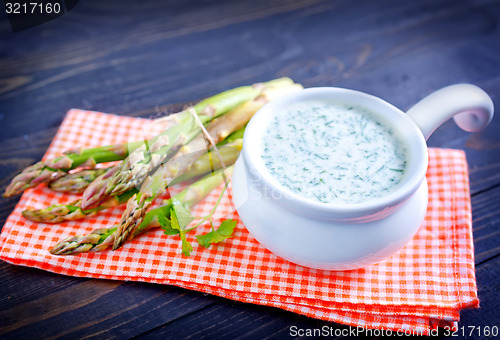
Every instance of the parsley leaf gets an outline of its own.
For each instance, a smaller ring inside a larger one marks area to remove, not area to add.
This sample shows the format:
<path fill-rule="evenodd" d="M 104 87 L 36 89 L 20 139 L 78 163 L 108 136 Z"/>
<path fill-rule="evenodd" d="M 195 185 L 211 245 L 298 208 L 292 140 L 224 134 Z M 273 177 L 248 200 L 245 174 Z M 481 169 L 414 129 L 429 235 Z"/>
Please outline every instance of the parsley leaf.
<path fill-rule="evenodd" d="M 186 256 L 190 256 L 190 254 L 193 249 L 193 248 L 189 241 L 188 242 L 185 236 L 185 233 L 181 233 L 182 245 L 182 254 Z"/>
<path fill-rule="evenodd" d="M 210 247 L 210 245 L 214 243 L 218 243 L 226 239 L 231 237 L 235 227 L 237 224 L 236 220 L 228 219 L 230 220 L 224 220 L 221 224 L 218 229 L 214 229 L 212 224 L 212 231 L 202 235 L 197 235 L 196 237 L 200 245 L 206 248 Z"/>
<path fill-rule="evenodd" d="M 183 203 L 176 199 L 175 198 L 172 202 L 173 206 L 172 210 L 175 212 L 175 218 L 177 219 L 180 229 L 185 230 L 186 226 L 193 220 L 193 216 L 191 214 L 190 209 L 183 204 Z"/>
<path fill-rule="evenodd" d="M 166 217 L 162 214 L 159 214 L 157 217 L 158 222 L 163 230 L 165 235 L 172 235 L 179 234 L 179 231 L 171 227 L 171 221 Z"/>
<path fill-rule="evenodd" d="M 191 251 L 193 250 L 192 246 L 186 238 L 186 232 L 185 228 L 192 218 L 189 219 L 186 214 L 187 209 L 180 204 L 180 202 L 176 208 L 174 201 L 174 206 L 171 210 L 170 217 L 170 225 L 171 229 L 178 230 L 179 232 L 182 243 L 182 255 L 189 256 Z M 179 212 L 180 220 L 176 213 Z"/>

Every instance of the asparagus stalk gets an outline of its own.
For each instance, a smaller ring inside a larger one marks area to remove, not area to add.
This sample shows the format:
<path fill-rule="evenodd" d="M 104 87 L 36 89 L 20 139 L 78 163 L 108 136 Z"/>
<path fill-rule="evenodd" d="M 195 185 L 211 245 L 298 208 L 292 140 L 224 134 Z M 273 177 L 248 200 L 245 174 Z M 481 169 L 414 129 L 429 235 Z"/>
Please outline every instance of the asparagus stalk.
<path fill-rule="evenodd" d="M 24 169 L 19 175 L 15 176 L 7 187 L 3 195 L 5 197 L 10 197 L 21 193 L 25 190 L 40 184 L 50 182 L 66 175 L 68 171 L 80 167 L 92 168 L 98 163 L 108 162 L 122 160 L 139 147 L 156 143 L 157 139 L 166 139 L 162 134 L 154 138 L 150 141 L 139 141 L 87 149 L 78 149 L 67 151 L 63 155 L 56 158 L 38 162 L 35 164 Z M 263 85 L 258 85 L 253 86 L 238 88 L 221 93 L 205 100 L 196 105 L 195 109 L 203 115 L 210 117 L 216 109 L 222 112 L 245 100 L 245 98 L 251 98 L 258 94 L 258 88 Z M 173 115 L 173 119 L 177 119 L 177 116 L 183 114 Z"/>
<path fill-rule="evenodd" d="M 174 185 L 206 174 L 211 171 L 215 171 L 222 168 L 221 160 L 210 151 L 205 153 L 193 163 L 189 169 L 175 178 L 175 179 L 171 181 L 170 185 Z M 222 161 L 226 166 L 234 163 L 239 155 L 239 153 L 242 148 L 242 134 L 232 141 L 224 141 L 225 143 L 218 148 Z M 234 133 L 239 135 L 245 129 L 241 129 Z"/>
<path fill-rule="evenodd" d="M 213 190 L 222 184 L 225 176 L 230 177 L 232 172 L 232 166 L 223 173 L 222 172 L 208 176 L 192 184 L 180 193 L 165 201 L 161 207 L 152 210 L 148 212 L 141 223 L 130 236 L 129 240 L 143 232 L 152 228 L 159 227 L 158 216 L 162 215 L 168 219 L 175 199 L 182 202 L 185 207 L 190 208 L 207 196 Z M 49 252 L 54 255 L 75 255 L 83 252 L 104 250 L 109 246 L 113 244 L 114 239 L 116 236 L 117 226 L 112 226 L 114 227 L 97 229 L 84 236 L 76 236 L 65 239 L 54 246 Z"/>
<path fill-rule="evenodd" d="M 25 190 L 40 184 L 50 182 L 56 180 L 61 177 L 67 175 L 67 171 L 81 167 L 93 168 L 98 163 L 108 162 L 122 160 L 127 156 L 129 152 L 135 149 L 144 143 L 142 140 L 137 142 L 127 143 L 88 149 L 78 149 L 67 151 L 63 155 L 56 158 L 38 162 L 22 171 L 19 175 L 15 176 L 5 190 L 4 197 L 10 197 L 21 193 Z"/>
<path fill-rule="evenodd" d="M 66 173 L 60 177 L 48 183 L 48 187 L 54 191 L 76 194 L 83 193 L 90 183 L 110 169 L 108 168 L 96 168 L 88 169 L 84 168 L 72 173 Z M 200 160 L 196 161 L 188 172 L 176 178 L 175 183 L 180 183 L 186 180 L 191 179 L 197 176 L 205 174 L 204 158 L 205 158 L 211 155 L 203 155 Z M 185 154 L 191 150 L 198 150 L 200 144 L 205 144 L 203 136 L 199 135 L 188 145 L 182 147 L 178 154 Z M 232 139 L 226 138 L 224 141 L 225 144 L 238 138 L 243 138 L 244 128 L 237 131 L 240 131 L 231 134 Z M 199 162 L 202 166 L 200 170 L 196 170 Z"/>
<path fill-rule="evenodd" d="M 92 216 L 102 210 L 115 207 L 127 202 L 127 200 L 139 191 L 134 188 L 120 195 L 108 197 L 105 201 L 95 208 L 83 210 L 80 204 L 82 200 L 78 200 L 69 204 L 60 204 L 52 205 L 46 208 L 40 209 L 31 209 L 22 211 L 22 215 L 28 219 L 36 222 L 51 223 L 59 223 L 65 221 L 76 220 Z M 192 168 L 188 171 L 182 174 L 182 179 L 175 182 L 178 183 L 206 174 L 214 170 L 221 169 L 221 162 L 216 158 L 212 160 L 210 153 L 205 152 L 199 159 L 195 161 Z M 228 165 L 233 164 L 236 160 L 242 147 L 242 137 L 235 139 L 219 148 L 224 164 Z"/>
<path fill-rule="evenodd" d="M 94 215 L 100 211 L 118 206 L 128 201 L 137 191 L 135 188 L 127 192 L 120 195 L 110 197 L 95 208 L 84 210 L 81 207 L 81 200 L 77 200 L 68 204 L 58 204 L 52 205 L 46 208 L 38 209 L 31 209 L 23 210 L 22 214 L 25 218 L 35 222 L 52 223 L 59 223 L 65 221 L 72 221 L 82 219 Z"/>
<path fill-rule="evenodd" d="M 54 191 L 76 194 L 83 193 L 90 184 L 98 177 L 110 170 L 110 168 L 93 168 L 91 169 L 82 169 L 73 173 L 66 173 L 60 177 L 48 183 L 48 187 Z M 201 144 L 205 144 L 203 136 L 199 135 L 188 144 L 182 147 L 176 156 L 188 154 L 190 152 L 199 151 Z M 183 174 L 182 179 L 178 180 L 176 178 L 176 183 L 180 183 L 184 181 L 205 173 L 205 161 L 202 159 L 196 161 L 193 165 L 198 168 L 198 163 L 201 163 L 201 170 L 197 170 L 189 171 L 188 174 Z M 238 138 L 242 138 L 243 136 L 244 129 L 241 129 L 241 133 L 238 134 Z M 232 140 L 236 139 L 234 136 Z"/>
<path fill-rule="evenodd" d="M 74 194 L 83 193 L 90 183 L 98 177 L 110 170 L 106 168 L 96 168 L 94 169 L 84 169 L 73 173 L 69 173 L 49 183 L 49 188 L 54 191 L 61 192 L 73 193 Z"/>
<path fill-rule="evenodd" d="M 174 154 L 183 145 L 189 142 L 199 134 L 200 129 L 192 112 L 188 109 L 178 114 L 175 118 L 177 124 L 163 132 L 161 136 L 152 143 L 139 147 L 132 153 L 119 165 L 111 176 L 102 176 L 95 180 L 86 190 L 82 198 L 82 208 L 86 209 L 94 207 L 100 203 L 107 195 L 118 195 L 134 187 L 139 187 L 150 173 Z M 195 113 L 203 124 L 225 113 L 236 106 L 261 94 L 263 88 L 277 84 L 293 84 L 289 78 L 282 78 L 265 83 L 242 87 L 227 91 L 201 102 L 193 107 Z"/>
<path fill-rule="evenodd" d="M 117 230 L 117 235 L 114 240 L 113 249 L 119 248 L 126 239 L 140 224 L 147 211 L 158 196 L 164 193 L 166 189 L 178 175 L 188 169 L 183 167 L 189 162 L 178 163 L 174 161 L 179 158 L 174 158 L 172 162 L 168 162 L 157 169 L 153 175 L 147 177 L 141 187 L 140 192 L 132 197 L 128 202 Z M 281 82 L 277 84 L 269 84 L 262 92 L 260 96 L 237 107 L 222 117 L 213 121 L 207 128 L 208 132 L 214 143 L 218 143 L 231 133 L 243 126 L 248 122 L 255 112 L 272 99 L 287 92 L 295 90 L 302 89 L 301 85 L 288 82 Z M 190 147 L 186 147 L 185 150 L 181 149 L 178 153 L 182 155 L 192 151 Z"/>

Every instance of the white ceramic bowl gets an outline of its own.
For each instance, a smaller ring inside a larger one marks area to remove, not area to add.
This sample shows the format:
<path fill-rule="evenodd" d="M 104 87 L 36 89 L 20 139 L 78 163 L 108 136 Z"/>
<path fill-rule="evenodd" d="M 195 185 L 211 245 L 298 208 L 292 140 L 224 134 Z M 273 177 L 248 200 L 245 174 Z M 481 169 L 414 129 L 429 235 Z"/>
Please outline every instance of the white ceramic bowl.
<path fill-rule="evenodd" d="M 233 178 L 233 200 L 239 214 L 247 229 L 261 244 L 280 257 L 301 265 L 318 269 L 341 270 L 360 268 L 380 261 L 400 250 L 415 234 L 425 215 L 427 204 L 427 186 L 425 180 L 427 165 L 427 148 L 425 140 L 442 122 L 456 115 L 457 124 L 468 131 L 477 131 L 488 124 L 493 114 L 493 103 L 487 94 L 476 86 L 460 83 L 443 89 L 429 96 L 410 109 L 407 114 L 381 99 L 361 92 L 338 88 L 314 88 L 296 92 L 272 101 L 257 112 L 246 128 L 242 151 L 235 167 Z M 379 116 L 404 138 L 407 148 L 407 172 L 395 190 L 385 196 L 354 204 L 330 204 L 313 201 L 298 195 L 283 187 L 267 170 L 261 156 L 261 143 L 271 119 L 281 114 L 287 106 L 297 102 L 307 102 L 311 100 L 354 105 L 365 108 Z"/>

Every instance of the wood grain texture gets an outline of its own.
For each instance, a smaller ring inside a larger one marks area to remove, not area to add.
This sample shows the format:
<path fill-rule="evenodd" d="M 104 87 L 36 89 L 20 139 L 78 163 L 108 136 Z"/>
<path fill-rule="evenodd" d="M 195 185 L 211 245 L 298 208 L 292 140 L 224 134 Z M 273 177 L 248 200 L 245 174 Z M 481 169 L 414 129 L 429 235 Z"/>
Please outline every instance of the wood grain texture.
<path fill-rule="evenodd" d="M 495 0 L 474 1 L 440 0 L 409 1 L 274 0 L 235 1 L 226 0 L 118 1 L 84 0 L 62 17 L 37 27 L 13 34 L 4 19 L 0 22 L 0 191 L 24 167 L 39 160 L 49 145 L 67 110 L 74 107 L 132 116 L 155 117 L 177 111 L 186 104 L 235 86 L 287 76 L 307 86 L 340 86 L 374 94 L 405 110 L 430 93 L 446 85 L 462 82 L 474 83 L 486 90 L 500 108 L 500 2 Z M 1 262 L 0 270 L 0 338 L 163 338 L 289 338 L 290 328 L 346 327 L 308 318 L 274 308 L 243 304 L 174 287 L 146 284 L 72 278 L 30 268 L 17 267 Z M 444 123 L 428 141 L 430 146 L 464 149 L 469 163 L 478 286 L 482 309 L 463 311 L 461 324 L 465 326 L 500 326 L 500 272 L 500 118 L 495 117 L 488 129 L 473 135 L 463 132 L 451 121 Z M 0 226 L 4 223 L 19 198 L 0 199 Z"/>
<path fill-rule="evenodd" d="M 56 338 L 65 337 L 78 338 L 91 337 L 108 338 L 112 337 L 123 338 L 128 338 L 158 327 L 177 318 L 198 310 L 214 302 L 212 297 L 197 293 L 192 293 L 173 287 L 165 287 L 142 283 L 134 283 L 100 280 L 88 280 L 51 293 L 44 293 L 42 297 L 15 306 L 0 312 L 0 319 L 6 326 L 1 329 L 0 336 L 5 334 L 10 337 L 17 338 L 28 336 L 36 338 L 42 328 L 44 337 Z"/>

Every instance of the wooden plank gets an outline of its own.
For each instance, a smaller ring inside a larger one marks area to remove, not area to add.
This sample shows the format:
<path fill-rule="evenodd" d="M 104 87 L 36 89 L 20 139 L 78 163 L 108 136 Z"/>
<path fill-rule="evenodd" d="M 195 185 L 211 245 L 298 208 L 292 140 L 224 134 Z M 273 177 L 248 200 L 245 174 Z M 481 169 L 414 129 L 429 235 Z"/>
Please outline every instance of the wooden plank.
<path fill-rule="evenodd" d="M 473 227 L 475 253 L 475 263 L 478 264 L 482 263 L 496 257 L 500 254 L 500 224 L 499 220 L 500 204 L 500 185 L 472 197 Z"/>
<path fill-rule="evenodd" d="M 5 77 L 22 62 L 25 72 L 38 71 L 43 80 L 20 84 L 18 90 L 9 90 L 0 99 L 30 99 L 16 101 L 13 112 L 29 112 L 35 118 L 43 117 L 45 112 L 55 112 L 59 121 L 70 106 L 98 109 L 110 112 L 130 113 L 145 107 L 189 100 L 210 94 L 207 88 L 214 88 L 213 92 L 250 81 L 267 79 L 273 74 L 286 74 L 308 85 L 338 85 L 357 88 L 383 96 L 391 92 L 396 105 L 404 107 L 412 103 L 410 95 L 400 96 L 395 90 L 402 82 L 411 83 L 416 95 L 430 88 L 428 84 L 413 81 L 417 70 L 420 79 L 433 79 L 435 54 L 427 53 L 433 46 L 449 39 L 453 45 L 480 35 L 488 23 L 477 9 L 458 26 L 451 24 L 469 13 L 471 6 L 462 2 L 452 9 L 441 9 L 440 16 L 450 16 L 440 33 L 433 34 L 429 25 L 429 13 L 436 8 L 427 5 L 396 6 L 397 2 L 389 2 L 376 6 L 382 15 L 366 37 L 367 26 L 375 21 L 370 2 L 363 2 L 359 13 L 347 7 L 341 21 L 348 24 L 336 27 L 335 41 L 329 35 L 329 17 L 336 19 L 337 6 L 296 1 L 294 6 L 310 6 L 312 12 L 292 11 L 293 7 L 261 1 L 255 4 L 253 17 L 244 17 L 247 7 L 223 2 L 220 15 L 230 12 L 240 20 L 219 26 L 207 26 L 205 30 L 185 32 L 178 36 L 166 33 L 178 30 L 183 23 L 217 21 L 220 17 L 206 17 L 207 8 L 190 12 L 190 21 L 184 17 L 165 24 L 165 34 L 143 39 L 151 30 L 150 26 L 140 27 L 129 23 L 141 22 L 144 13 L 125 12 L 122 30 L 104 30 L 92 40 L 71 38 L 71 49 L 66 42 L 69 38 L 60 32 L 49 46 L 35 44 L 36 52 L 7 61 L 2 69 Z M 54 28 L 69 27 L 81 28 L 80 21 L 86 19 L 104 25 L 105 14 L 113 9 L 103 5 L 91 5 L 80 9 L 82 17 L 75 22 L 65 17 L 50 23 Z M 426 53 L 425 62 L 417 63 L 414 70 L 400 79 L 395 69 L 406 66 L 407 57 Z M 292 12 L 296 20 L 284 29 L 277 15 Z M 24 131 L 32 131 L 34 125 L 24 120 L 19 122 L 9 121 L 13 125 L 20 124 Z M 23 34 L 34 43 L 42 32 L 35 30 L 33 35 Z M 492 65 L 481 74 L 498 74 L 498 68 Z M 405 20 L 404 11 L 413 11 L 419 15 Z M 254 20 L 251 36 L 248 33 L 247 20 Z M 203 58 L 193 58 L 197 50 L 204 50 Z M 109 39 L 116 43 L 112 48 L 113 52 L 109 51 Z M 72 82 L 71 88 L 59 85 L 65 82 Z M 387 75 L 390 70 L 392 79 L 378 79 Z M 231 33 L 226 37 L 227 25 L 231 25 Z M 127 72 L 128 69 L 141 69 L 143 72 Z M 442 57 L 440 61 L 445 68 L 447 60 Z M 5 46 L 20 48 L 13 42 Z M 375 45 L 370 42 L 376 39 L 381 41 Z M 178 8 L 180 14 L 189 9 Z M 447 73 L 455 76 L 455 68 Z M 445 44 L 440 48 L 445 50 L 449 47 Z M 126 101 L 134 96 L 133 103 Z M 96 11 L 104 15 L 96 17 Z M 86 30 L 79 35 L 85 37 Z M 142 39 L 131 39 L 141 35 Z M 298 50 L 295 46 L 305 45 Z M 322 24 L 311 25 L 314 21 Z"/>
<path fill-rule="evenodd" d="M 220 35 L 209 34 L 209 38 L 196 36 L 197 32 L 205 32 L 235 24 L 288 12 L 318 2 L 313 0 L 296 0 L 284 3 L 276 1 L 258 1 L 251 3 L 226 1 L 218 3 L 218 11 L 213 11 L 210 4 L 201 4 L 194 6 L 180 2 L 170 7 L 161 2 L 151 1 L 147 3 L 122 2 L 119 8 L 98 2 L 81 4 L 70 13 L 41 27 L 18 33 L 9 39 L 1 52 L 10 57 L 0 60 L 0 78 L 8 79 L 9 85 L 0 97 L 0 102 L 9 103 L 8 111 L 27 113 L 34 119 L 39 119 L 38 124 L 32 124 L 29 119 L 21 120 L 5 115 L 5 123 L 17 127 L 16 132 L 30 133 L 40 127 L 54 126 L 54 121 L 48 120 L 44 113 L 49 112 L 60 121 L 64 113 L 72 106 L 114 112 L 127 113 L 167 103 L 188 101 L 209 95 L 207 88 L 213 87 L 213 93 L 247 81 L 233 77 L 233 83 L 222 84 L 217 76 L 220 67 L 227 69 L 230 56 L 218 49 Z M 48 44 L 40 44 L 47 29 L 55 33 Z M 114 25 L 109 19 L 117 15 L 117 11 L 122 13 L 121 20 Z M 150 13 L 157 13 L 159 26 L 147 24 L 155 21 Z M 15 136 L 14 131 L 5 131 L 4 137 Z M 197 58 L 199 51 L 206 51 L 203 58 Z M 30 53 L 25 53 L 25 46 L 30 46 Z M 60 85 L 71 82 L 71 88 Z M 25 81 L 18 81 L 19 77 L 26 77 Z M 141 72 L 129 72 L 130 68 Z M 168 15 L 165 19 L 161 13 Z"/>
<path fill-rule="evenodd" d="M 46 272 L 41 270 L 26 267 L 10 265 L 4 262 L 0 262 L 0 277 L 4 283 L 0 287 L 0 310 L 8 309 L 21 304 L 27 303 L 39 298 L 44 295 L 48 294 L 52 294 L 76 284 L 76 285 L 86 280 L 85 279 L 73 278 Z"/>
<path fill-rule="evenodd" d="M 47 292 L 36 298 L 0 310 L 0 337 L 17 338 L 49 338 L 64 337 L 81 338 L 86 337 L 113 338 L 129 338 L 169 322 L 174 319 L 200 309 L 215 302 L 214 298 L 200 293 L 187 291 L 179 288 L 142 283 L 137 283 L 103 280 L 85 280 L 52 292 Z M 38 283 L 43 287 L 43 280 Z"/>
<path fill-rule="evenodd" d="M 290 336 L 290 327 L 295 326 L 302 329 L 311 329 L 320 328 L 325 325 L 337 328 L 335 324 L 309 318 L 275 308 L 259 306 L 220 299 L 217 304 L 209 306 L 194 313 L 175 320 L 136 337 L 140 339 L 163 339 L 167 338 L 184 339 L 192 338 L 223 339 L 233 339 L 237 338 L 250 339 L 261 339 L 285 337 Z"/>
<path fill-rule="evenodd" d="M 478 288 L 478 294 L 480 301 L 480 309 L 475 309 L 462 311 L 461 316 L 460 326 L 465 327 L 465 336 L 461 335 L 462 330 L 458 333 L 457 338 L 480 339 L 488 339 L 499 338 L 492 336 L 486 336 L 483 331 L 487 328 L 495 327 L 500 328 L 500 274 L 500 257 L 498 256 L 476 267 L 476 272 Z"/>

